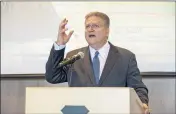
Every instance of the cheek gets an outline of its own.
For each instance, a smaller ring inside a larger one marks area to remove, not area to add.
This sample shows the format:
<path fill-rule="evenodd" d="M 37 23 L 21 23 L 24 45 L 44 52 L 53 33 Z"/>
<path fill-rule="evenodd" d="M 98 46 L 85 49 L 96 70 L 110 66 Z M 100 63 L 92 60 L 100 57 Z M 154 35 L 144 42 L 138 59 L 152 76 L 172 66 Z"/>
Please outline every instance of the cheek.
<path fill-rule="evenodd" d="M 89 35 L 87 34 L 89 33 L 85 31 L 85 36 Z"/>
<path fill-rule="evenodd" d="M 106 34 L 105 33 L 101 31 L 100 31 L 96 33 L 97 36 L 102 37 Z"/>

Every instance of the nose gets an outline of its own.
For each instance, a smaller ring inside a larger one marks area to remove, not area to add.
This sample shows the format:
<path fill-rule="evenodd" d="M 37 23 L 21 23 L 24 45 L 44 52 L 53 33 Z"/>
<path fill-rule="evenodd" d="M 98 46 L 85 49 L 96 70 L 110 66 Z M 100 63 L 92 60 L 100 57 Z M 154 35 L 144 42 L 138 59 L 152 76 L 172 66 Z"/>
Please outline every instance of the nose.
<path fill-rule="evenodd" d="M 90 28 L 87 28 L 88 33 L 89 32 L 93 32 L 94 30 L 92 26 L 88 27 Z"/>

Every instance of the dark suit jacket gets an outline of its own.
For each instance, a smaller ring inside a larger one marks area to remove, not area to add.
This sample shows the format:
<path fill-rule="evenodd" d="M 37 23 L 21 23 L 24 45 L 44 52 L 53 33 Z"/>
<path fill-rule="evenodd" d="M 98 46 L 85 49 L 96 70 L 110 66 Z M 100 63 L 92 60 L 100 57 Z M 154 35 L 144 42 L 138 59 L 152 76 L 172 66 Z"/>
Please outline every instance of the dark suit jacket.
<path fill-rule="evenodd" d="M 96 85 L 96 83 L 93 72 L 91 59 L 88 47 L 84 47 L 80 49 L 77 49 L 68 53 L 66 57 L 70 57 L 76 54 L 81 51 L 85 54 L 84 58 L 76 61 L 71 67 L 66 66 L 61 68 L 57 68 L 58 64 L 62 61 L 64 57 L 64 53 L 65 49 L 59 50 L 54 50 L 54 45 L 52 48 L 50 53 L 49 58 L 46 64 L 46 71 L 45 76 L 47 81 L 51 83 L 57 83 L 68 82 L 69 86 L 76 87 L 131 87 L 135 89 L 135 90 L 142 102 L 148 104 L 148 90 L 147 88 L 142 81 L 142 79 L 140 75 L 140 72 L 137 66 L 137 62 L 134 54 L 131 52 L 125 49 L 119 47 L 113 46 L 110 42 L 110 48 L 108 56 L 98 85 Z"/>

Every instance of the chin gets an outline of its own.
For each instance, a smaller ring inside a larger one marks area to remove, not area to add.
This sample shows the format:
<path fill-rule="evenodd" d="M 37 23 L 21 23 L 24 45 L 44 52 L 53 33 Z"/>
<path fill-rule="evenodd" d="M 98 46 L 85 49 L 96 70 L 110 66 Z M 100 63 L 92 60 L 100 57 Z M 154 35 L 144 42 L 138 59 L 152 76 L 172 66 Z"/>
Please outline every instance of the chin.
<path fill-rule="evenodd" d="M 94 41 L 89 40 L 87 41 L 89 45 L 95 45 L 97 43 Z"/>

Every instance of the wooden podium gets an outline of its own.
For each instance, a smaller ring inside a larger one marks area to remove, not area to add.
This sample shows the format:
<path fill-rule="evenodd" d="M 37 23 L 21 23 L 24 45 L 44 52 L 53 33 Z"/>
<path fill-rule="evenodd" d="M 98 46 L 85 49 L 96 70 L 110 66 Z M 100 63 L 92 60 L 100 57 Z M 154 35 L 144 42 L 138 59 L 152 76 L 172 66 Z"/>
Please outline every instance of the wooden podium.
<path fill-rule="evenodd" d="M 134 90 L 135 89 L 123 87 L 27 87 L 26 90 L 26 98 L 25 113 L 28 114 L 68 114 L 69 109 L 71 112 L 72 110 L 72 114 L 77 114 L 78 112 L 75 111 L 79 110 L 74 107 L 85 107 L 88 111 L 89 112 L 85 114 L 142 114 L 144 110 L 142 108 L 142 103 Z M 85 113 L 79 113 L 79 114 L 83 114 Z M 66 112 L 61 112 L 64 111 Z"/>

